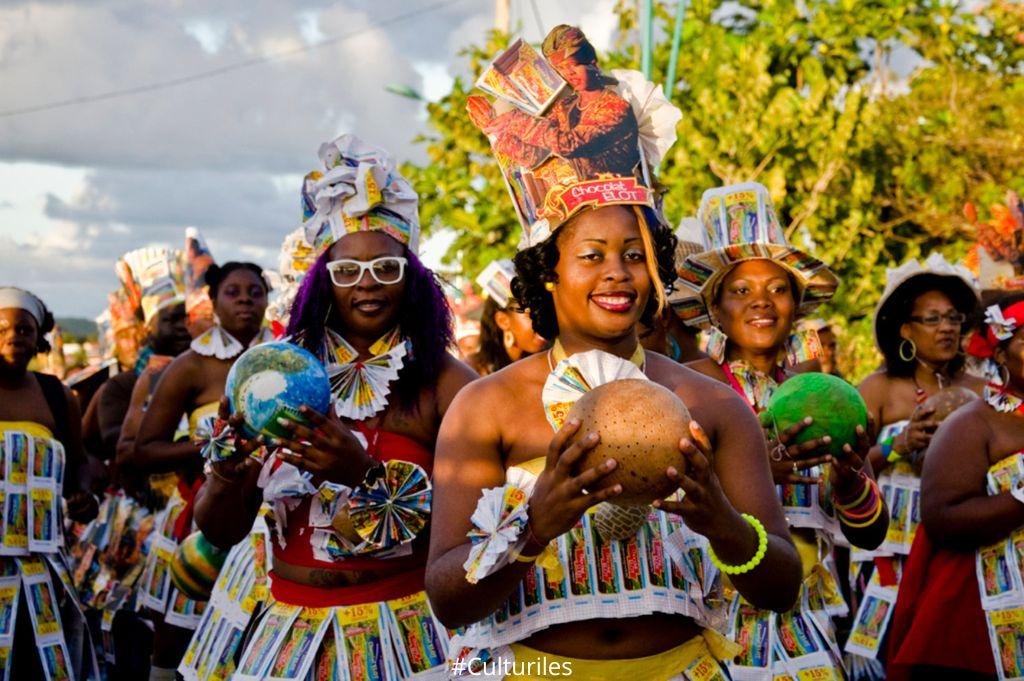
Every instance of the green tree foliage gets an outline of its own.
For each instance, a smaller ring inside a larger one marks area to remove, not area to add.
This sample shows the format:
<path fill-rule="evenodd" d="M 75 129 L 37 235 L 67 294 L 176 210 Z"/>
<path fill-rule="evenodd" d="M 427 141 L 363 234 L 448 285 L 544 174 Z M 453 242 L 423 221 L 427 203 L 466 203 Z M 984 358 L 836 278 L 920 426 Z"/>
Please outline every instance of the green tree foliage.
<path fill-rule="evenodd" d="M 705 188 L 752 179 L 767 185 L 790 238 L 831 264 L 845 282 L 825 314 L 837 322 L 846 354 L 843 370 L 857 379 L 878 365 L 870 330 L 871 313 L 884 285 L 885 268 L 938 249 L 951 258 L 962 257 L 974 235 L 960 212 L 968 200 L 982 207 L 998 201 L 1007 187 L 1024 190 L 1024 9 L 1014 2 L 963 3 L 935 0 L 911 3 L 900 0 L 773 0 L 730 2 L 694 0 L 687 11 L 677 69 L 679 80 L 668 91 L 683 113 L 678 141 L 661 165 L 660 180 L 668 189 L 665 211 L 672 222 L 695 213 Z M 484 136 L 471 125 L 463 107 L 472 84 L 458 79 L 447 97 L 428 106 L 430 131 L 423 136 L 430 162 L 422 167 L 406 167 L 420 195 L 427 230 L 449 227 L 459 234 L 448 255 L 471 276 L 495 257 L 510 256 L 518 239 L 518 224 Z M 616 46 L 601 58 L 607 68 L 639 68 L 636 4 L 622 1 Z M 653 80 L 662 83 L 667 73 L 675 2 L 656 2 L 659 41 L 655 47 Z M 486 44 L 465 50 L 474 77 L 506 43 L 507 36 L 491 35 Z M 892 70 L 897 62 L 913 66 L 909 74 Z"/>

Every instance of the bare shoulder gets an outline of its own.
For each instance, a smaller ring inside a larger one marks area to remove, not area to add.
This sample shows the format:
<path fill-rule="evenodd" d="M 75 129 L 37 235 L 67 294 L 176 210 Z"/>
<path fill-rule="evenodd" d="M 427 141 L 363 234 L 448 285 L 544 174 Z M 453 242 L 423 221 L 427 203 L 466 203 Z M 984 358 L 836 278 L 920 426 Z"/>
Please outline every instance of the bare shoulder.
<path fill-rule="evenodd" d="M 945 433 L 954 434 L 958 452 L 960 449 L 959 445 L 967 439 L 972 440 L 979 437 L 988 437 L 993 431 L 994 421 L 999 415 L 981 399 L 972 401 L 956 410 L 945 419 L 939 426 L 936 436 Z"/>
<path fill-rule="evenodd" d="M 857 386 L 857 390 L 867 403 L 868 409 L 877 413 L 877 418 L 882 412 L 883 408 L 888 402 L 889 393 L 894 387 L 894 380 L 882 370 L 870 374 Z"/>
<path fill-rule="evenodd" d="M 719 423 L 724 423 L 736 413 L 750 413 L 750 409 L 746 404 L 725 381 L 724 373 L 720 378 L 713 374 L 711 367 L 718 368 L 718 365 L 709 359 L 681 365 L 657 353 L 648 353 L 649 373 L 652 379 L 671 389 L 680 397 L 697 420 L 705 427 Z M 702 365 L 708 373 L 698 370 Z"/>
<path fill-rule="evenodd" d="M 444 357 L 439 378 L 439 384 L 442 386 L 457 386 L 456 390 L 466 384 L 478 379 L 479 376 L 469 365 L 450 354 L 446 353 Z"/>
<path fill-rule="evenodd" d="M 719 382 L 725 382 L 726 378 L 721 366 L 716 362 L 709 358 L 702 358 L 688 363 L 684 366 Z"/>
<path fill-rule="evenodd" d="M 470 384 L 479 378 L 478 374 L 463 362 L 446 352 L 438 378 L 436 391 L 438 412 L 443 416 L 457 395 Z"/>
<path fill-rule="evenodd" d="M 868 375 L 858 386 L 858 391 L 865 397 L 883 395 L 886 390 L 891 386 L 892 380 L 884 371 L 878 370 Z"/>
<path fill-rule="evenodd" d="M 457 404 L 465 404 L 482 414 L 489 413 L 488 410 L 500 409 L 505 413 L 530 392 L 529 386 L 537 384 L 542 385 L 549 372 L 546 354 L 541 353 L 515 362 L 498 371 L 476 379 L 462 390 L 457 397 Z"/>
<path fill-rule="evenodd" d="M 982 395 L 987 382 L 983 379 L 973 375 L 965 373 L 957 379 L 958 384 L 971 390 L 979 395 Z"/>

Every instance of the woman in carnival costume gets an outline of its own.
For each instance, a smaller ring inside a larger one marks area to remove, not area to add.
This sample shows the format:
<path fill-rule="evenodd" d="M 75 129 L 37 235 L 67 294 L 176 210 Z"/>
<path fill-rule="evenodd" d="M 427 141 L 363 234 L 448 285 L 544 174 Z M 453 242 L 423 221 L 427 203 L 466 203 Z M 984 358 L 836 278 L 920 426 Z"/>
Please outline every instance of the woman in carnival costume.
<path fill-rule="evenodd" d="M 272 339 L 272 334 L 263 325 L 269 287 L 259 266 L 251 263 L 229 262 L 222 266 L 212 265 L 205 271 L 205 280 L 217 322 L 192 341 L 190 349 L 177 358 L 162 372 L 148 401 L 134 445 L 125 462 L 134 469 L 149 474 L 176 472 L 176 487 L 156 519 L 151 547 L 139 582 L 138 601 L 158 614 L 150 679 L 173 675 L 202 613 L 204 603 L 191 599 L 171 585 L 168 571 L 171 558 L 179 543 L 192 532 L 192 509 L 195 493 L 202 483 L 200 447 L 193 441 L 202 438 L 211 431 L 228 372 L 236 359 L 248 348 Z M 187 434 L 180 434 L 183 415 L 187 420 Z"/>
<path fill-rule="evenodd" d="M 885 360 L 884 368 L 868 376 L 858 387 L 879 430 L 869 457 L 886 499 L 890 515 L 889 529 L 883 545 L 873 552 L 852 550 L 856 592 L 863 593 L 846 647 L 853 676 L 880 676 L 882 644 L 899 587 L 902 564 L 909 553 L 920 521 L 920 474 L 922 458 L 938 425 L 933 407 L 926 403 L 930 397 L 950 388 L 980 393 L 985 382 L 964 372 L 965 356 L 960 349 L 965 321 L 974 315 L 979 302 L 972 275 L 965 267 L 952 265 L 935 252 L 922 263 L 914 259 L 886 272 L 886 287 L 877 306 L 874 319 L 875 341 Z M 878 611 L 884 613 L 878 632 L 858 632 L 858 627 Z"/>
<path fill-rule="evenodd" d="M 290 315 L 287 336 L 322 359 L 332 384 L 332 405 L 327 418 L 303 408 L 313 427 L 283 420 L 293 437 L 276 442 L 262 467 L 240 453 L 213 464 L 197 505 L 197 522 L 211 541 L 220 546 L 234 545 L 247 535 L 262 501 L 269 504 L 273 561 L 269 608 L 252 624 L 235 669 L 231 658 L 236 639 L 214 647 L 213 657 L 238 679 L 267 677 L 302 679 L 408 678 L 415 675 L 443 676 L 449 633 L 435 620 L 423 590 L 434 447 L 440 422 L 456 392 L 477 375 L 446 352 L 452 344 L 451 314 L 437 278 L 416 256 L 419 233 L 417 197 L 388 154 L 348 134 L 320 147 L 323 172 L 305 180 L 307 238 L 319 255 L 304 277 Z M 204 665 L 198 632 L 195 659 L 186 656 L 190 676 L 203 677 L 218 663 Z M 240 438 L 235 449 L 250 450 L 255 444 Z M 230 624 L 240 639 L 245 622 Z"/>
<path fill-rule="evenodd" d="M 511 293 L 511 282 L 515 275 L 513 261 L 506 259 L 500 259 L 491 262 L 476 279 L 486 297 L 481 317 L 480 350 L 466 360 L 483 376 L 501 369 L 515 361 L 545 349 L 548 342 L 534 331 L 528 312 L 519 307 Z"/>
<path fill-rule="evenodd" d="M 607 154 L 618 142 L 593 150 L 603 167 L 632 168 L 630 175 L 588 174 L 594 165 L 549 150 L 533 167 L 513 161 L 501 150 L 543 146 L 546 127 L 582 137 L 595 131 L 562 129 L 564 122 L 531 115 L 534 125 L 487 127 L 488 101 L 469 101 L 473 121 L 485 125 L 525 229 L 512 289 L 542 335 L 554 340 L 551 350 L 520 361 L 463 389 L 442 425 L 435 478 L 437 491 L 426 583 L 433 607 L 446 624 L 465 628 L 452 643 L 452 671 L 521 679 L 550 678 L 569 671 L 580 678 L 728 679 L 719 661 L 733 657 L 738 648 L 714 630 L 726 621 L 719 585 L 719 570 L 729 571 L 741 592 L 761 606 L 785 610 L 793 604 L 799 581 L 799 563 L 772 487 L 764 443 L 755 419 L 732 392 L 657 353 L 646 353 L 637 341 L 638 322 L 651 320 L 667 303 L 661 281 L 673 277 L 674 237 L 661 220 L 654 193 L 645 179 L 673 140 L 678 114 L 655 87 L 622 71 L 621 92 L 636 104 L 611 107 L 620 126 L 639 130 L 649 168 L 644 168 L 636 144 L 612 164 Z M 665 475 L 686 492 L 657 502 L 615 540 L 598 527 L 594 508 L 619 512 L 605 501 L 622 491 L 618 485 L 588 494 L 584 491 L 614 469 L 614 460 L 574 475 L 574 463 L 597 444 L 596 437 L 578 433 L 579 422 L 563 423 L 570 404 L 591 388 L 624 376 L 668 386 L 690 409 L 695 422 L 678 447 L 688 470 L 666 469 Z M 596 69 L 593 48 L 577 27 L 558 26 L 544 40 L 543 55 L 559 66 L 557 72 L 519 41 L 494 63 L 505 64 L 516 55 L 552 82 L 573 81 L 573 68 Z M 497 90 L 498 96 L 513 101 L 517 93 Z M 568 102 L 556 109 L 563 112 L 581 103 Z"/>
<path fill-rule="evenodd" d="M 178 252 L 169 249 L 148 247 L 133 250 L 120 257 L 113 268 L 122 286 L 110 296 L 110 310 L 113 318 L 120 362 L 131 356 L 132 339 L 142 338 L 143 342 L 134 355 L 131 367 L 108 380 L 97 395 L 99 424 L 107 459 L 115 460 L 117 451 L 124 431 L 130 431 L 129 441 L 133 443 L 139 419 L 129 417 L 132 396 L 139 379 L 148 384 L 153 376 L 168 366 L 173 359 L 186 350 L 191 339 L 187 329 L 183 270 L 184 264 Z"/>
<path fill-rule="evenodd" d="M 754 182 L 708 190 L 703 194 L 699 216 L 706 230 L 708 250 L 688 257 L 679 274 L 683 294 L 676 293 L 676 310 L 692 324 L 709 325 L 708 358 L 688 365 L 734 389 L 754 413 L 761 413 L 779 386 L 790 376 L 782 365 L 794 366 L 818 356 L 815 337 L 792 333 L 798 316 L 808 313 L 834 294 L 839 279 L 820 261 L 787 243 L 765 187 Z M 865 466 L 869 437 L 866 428 L 859 426 L 859 452 L 848 443 L 838 458 L 821 451 L 830 441 L 827 436 L 792 445 L 797 434 L 812 423 L 808 417 L 785 433 L 770 433 L 771 467 L 804 569 L 804 585 L 797 608 L 777 616 L 738 600 L 732 608 L 735 636 L 754 645 L 758 639 L 750 634 L 763 629 L 769 632 L 766 651 L 749 644 L 731 666 L 737 678 L 764 678 L 786 674 L 796 676 L 810 669 L 831 671 L 821 678 L 842 678 L 842 656 L 829 617 L 849 612 L 840 592 L 830 553 L 835 540 L 874 549 L 884 538 L 888 515 L 869 466 Z"/>
<path fill-rule="evenodd" d="M 124 457 L 132 451 L 141 417 L 159 377 L 175 357 L 186 350 L 191 340 L 186 325 L 188 283 L 182 278 L 186 264 L 176 250 L 146 247 L 123 254 L 114 267 L 122 286 L 110 296 L 110 313 L 114 328 L 122 333 L 121 357 L 130 353 L 132 337 L 146 340 L 130 368 L 105 382 L 95 398 L 104 447 L 104 458 L 109 458 L 110 480 L 96 519 L 87 526 L 75 528 L 71 554 L 75 563 L 74 580 L 82 599 L 88 608 L 99 610 L 101 638 L 111 674 L 119 678 L 145 677 L 149 669 L 154 637 L 134 609 L 134 594 L 144 563 L 144 543 L 153 526 L 153 511 L 162 509 L 176 483 L 174 472 L 155 477 L 131 468 Z"/>
<path fill-rule="evenodd" d="M 97 505 L 80 471 L 85 459 L 80 436 L 81 417 L 77 400 L 57 378 L 27 370 L 35 354 L 50 350 L 44 335 L 54 329 L 53 317 L 42 301 L 31 293 L 15 287 L 0 287 L 0 455 L 2 459 L 3 522 L 0 531 L 0 608 L 4 625 L 0 634 L 0 678 L 78 678 L 96 671 L 91 642 L 82 641 L 83 610 L 73 586 L 64 554 L 62 497 L 66 499 L 68 518 L 84 523 L 96 515 Z"/>
<path fill-rule="evenodd" d="M 944 678 L 970 679 L 991 678 L 1010 679 L 1024 677 L 1024 584 L 1021 579 L 1024 510 L 1024 293 L 1009 294 L 985 311 L 985 324 L 971 346 L 993 360 L 1002 381 L 985 386 L 982 398 L 958 409 L 936 430 L 927 451 L 921 481 L 921 521 L 903 571 L 893 618 L 887 669 L 889 679 Z"/>

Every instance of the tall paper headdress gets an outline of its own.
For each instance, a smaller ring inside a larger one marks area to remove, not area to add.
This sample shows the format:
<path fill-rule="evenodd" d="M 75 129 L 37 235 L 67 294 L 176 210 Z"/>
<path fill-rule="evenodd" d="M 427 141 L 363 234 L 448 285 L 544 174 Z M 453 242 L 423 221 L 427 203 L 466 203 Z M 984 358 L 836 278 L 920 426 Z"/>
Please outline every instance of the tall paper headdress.
<path fill-rule="evenodd" d="M 962 262 L 977 276 L 982 290 L 1024 290 L 1024 203 L 1016 192 L 1008 190 L 1005 205 L 991 205 L 991 220 L 981 223 L 976 222 L 976 213 L 971 205 L 965 206 L 965 211 L 976 228 L 976 242 Z"/>
<path fill-rule="evenodd" d="M 312 198 L 313 214 L 304 219 L 306 239 L 319 254 L 344 235 L 360 231 L 382 231 L 417 253 L 419 237 L 418 197 L 407 180 L 400 174 L 392 157 L 385 151 L 364 142 L 354 135 L 347 134 L 321 146 L 318 153 L 324 168 L 323 176 L 313 179 L 309 174 L 304 181 L 304 192 Z"/>
<path fill-rule="evenodd" d="M 208 289 L 205 278 L 206 272 L 214 262 L 212 255 L 205 241 L 196 227 L 187 227 L 184 254 L 184 279 L 186 312 L 189 324 L 193 325 L 202 320 L 214 320 L 213 304 L 208 294 Z"/>
<path fill-rule="evenodd" d="M 666 100 L 661 90 L 635 71 L 613 71 L 608 76 L 599 69 L 595 50 L 580 29 L 562 24 L 550 31 L 542 46 L 543 57 L 522 40 L 517 40 L 488 67 L 476 85 L 497 99 L 494 103 L 481 96 L 468 97 L 467 106 L 472 122 L 487 135 L 500 167 L 524 231 L 520 249 L 545 241 L 557 228 L 582 208 L 609 205 L 639 205 L 658 208 L 652 173 L 675 140 L 680 111 Z"/>
<path fill-rule="evenodd" d="M 163 248 L 148 247 L 135 250 L 125 254 L 121 260 L 131 274 L 132 288 L 129 297 L 137 295 L 140 301 L 144 321 L 147 325 L 162 309 L 185 302 L 184 277 L 184 264 L 180 251 Z"/>
<path fill-rule="evenodd" d="M 516 275 L 513 261 L 508 259 L 499 259 L 488 264 L 476 278 L 476 282 L 485 294 L 494 300 L 500 309 L 505 309 L 512 299 L 511 282 Z"/>
<path fill-rule="evenodd" d="M 833 296 L 840 280 L 823 262 L 788 243 L 783 229 L 775 213 L 768 190 L 761 184 L 750 182 L 706 190 L 702 196 L 698 218 L 703 228 L 705 252 L 688 255 L 679 271 L 672 303 L 676 314 L 689 325 L 708 326 L 711 307 L 721 281 L 732 267 L 747 260 L 768 259 L 777 263 L 792 275 L 797 286 L 798 311 L 802 316 L 813 312 L 819 305 Z"/>
<path fill-rule="evenodd" d="M 274 300 L 267 308 L 267 318 L 271 320 L 276 335 L 287 326 L 292 305 L 305 275 L 314 262 L 317 254 L 313 247 L 306 239 L 306 224 L 316 213 L 315 195 L 317 181 L 323 177 L 322 173 L 315 170 L 310 172 L 304 177 L 300 198 L 303 223 L 285 237 L 280 248 L 277 271 L 266 271 L 276 295 Z"/>

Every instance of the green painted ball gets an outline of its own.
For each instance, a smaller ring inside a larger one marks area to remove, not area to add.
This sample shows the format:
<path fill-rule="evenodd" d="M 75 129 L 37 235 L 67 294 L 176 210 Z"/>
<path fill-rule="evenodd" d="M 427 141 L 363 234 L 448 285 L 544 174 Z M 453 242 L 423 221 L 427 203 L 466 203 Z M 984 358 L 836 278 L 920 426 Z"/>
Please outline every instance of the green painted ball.
<path fill-rule="evenodd" d="M 818 373 L 805 373 L 790 378 L 781 385 L 770 399 L 760 417 L 762 425 L 774 436 L 774 427 L 780 435 L 806 417 L 811 416 L 814 422 L 798 434 L 793 443 L 797 444 L 827 435 L 831 436 L 832 441 L 826 450 L 833 455 L 839 456 L 845 443 L 855 447 L 857 440 L 856 429 L 858 425 L 867 428 L 867 408 L 863 399 L 855 388 L 844 380 L 828 374 Z"/>

